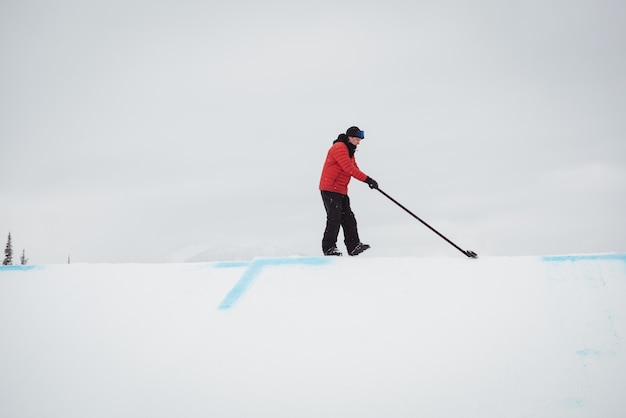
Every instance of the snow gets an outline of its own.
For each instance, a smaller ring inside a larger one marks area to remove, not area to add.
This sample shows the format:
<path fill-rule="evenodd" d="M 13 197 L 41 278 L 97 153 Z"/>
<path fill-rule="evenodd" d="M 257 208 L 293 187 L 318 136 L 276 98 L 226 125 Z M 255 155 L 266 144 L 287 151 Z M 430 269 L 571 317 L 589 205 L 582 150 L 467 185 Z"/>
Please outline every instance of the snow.
<path fill-rule="evenodd" d="M 626 336 L 626 253 L 537 257 L 432 258 L 326 257 L 275 257 L 236 261 L 159 264 L 81 264 L 2 267 L 0 276 L 0 417 L 360 417 L 625 417 L 626 358 L 623 347 Z"/>

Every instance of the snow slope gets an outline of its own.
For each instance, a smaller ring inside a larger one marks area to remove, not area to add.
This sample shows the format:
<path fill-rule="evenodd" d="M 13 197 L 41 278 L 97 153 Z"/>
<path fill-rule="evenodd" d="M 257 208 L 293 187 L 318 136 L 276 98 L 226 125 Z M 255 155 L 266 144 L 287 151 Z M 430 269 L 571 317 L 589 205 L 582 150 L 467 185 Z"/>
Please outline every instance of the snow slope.
<path fill-rule="evenodd" d="M 333 258 L 311 257 L 258 258 L 252 261 L 176 264 L 84 264 L 0 267 L 0 416 L 8 417 L 410 417 L 626 417 L 626 340 L 626 253 L 544 257 L 434 258 Z"/>

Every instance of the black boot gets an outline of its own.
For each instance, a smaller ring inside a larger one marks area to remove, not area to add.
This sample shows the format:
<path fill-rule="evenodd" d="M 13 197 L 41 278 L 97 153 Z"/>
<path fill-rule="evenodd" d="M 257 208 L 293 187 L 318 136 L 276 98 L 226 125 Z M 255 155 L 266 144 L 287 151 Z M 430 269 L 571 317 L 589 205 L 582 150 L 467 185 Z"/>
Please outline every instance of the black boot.
<path fill-rule="evenodd" d="M 327 256 L 342 256 L 342 253 L 336 248 L 338 247 L 333 247 L 325 251 L 324 255 Z"/>
<path fill-rule="evenodd" d="M 355 256 L 361 253 L 370 248 L 370 245 L 361 243 L 359 243 L 354 249 L 349 252 L 350 257 L 351 256 Z"/>

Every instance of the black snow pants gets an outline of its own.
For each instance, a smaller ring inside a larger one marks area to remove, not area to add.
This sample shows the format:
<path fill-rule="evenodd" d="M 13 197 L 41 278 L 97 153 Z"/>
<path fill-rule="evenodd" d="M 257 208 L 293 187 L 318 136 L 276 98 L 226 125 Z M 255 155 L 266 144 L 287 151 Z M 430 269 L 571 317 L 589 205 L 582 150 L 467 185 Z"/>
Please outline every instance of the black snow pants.
<path fill-rule="evenodd" d="M 321 194 L 327 216 L 327 220 L 322 242 L 322 249 L 324 253 L 336 246 L 336 244 L 340 228 L 343 228 L 344 236 L 344 242 L 349 254 L 360 242 L 357 227 L 356 219 L 351 209 L 348 195 L 327 191 L 321 191 Z"/>

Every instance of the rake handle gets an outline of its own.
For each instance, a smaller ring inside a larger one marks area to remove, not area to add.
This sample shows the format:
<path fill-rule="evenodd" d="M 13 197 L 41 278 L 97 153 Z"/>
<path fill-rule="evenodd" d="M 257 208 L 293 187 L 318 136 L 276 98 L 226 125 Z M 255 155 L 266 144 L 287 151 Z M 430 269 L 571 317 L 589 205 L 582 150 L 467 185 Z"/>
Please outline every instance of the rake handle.
<path fill-rule="evenodd" d="M 385 192 L 379 188 L 377 188 L 378 191 L 390 200 L 403 209 L 408 213 L 427 227 L 439 236 L 465 255 L 470 258 L 477 258 L 477 254 L 475 252 L 468 250 L 464 250 L 450 240 L 426 222 L 412 212 L 407 208 L 400 203 Z"/>

